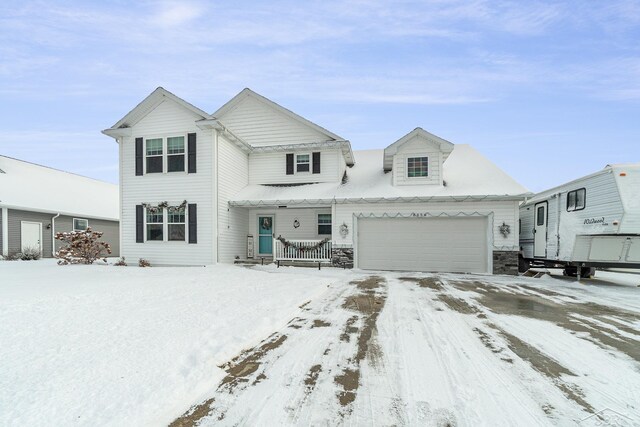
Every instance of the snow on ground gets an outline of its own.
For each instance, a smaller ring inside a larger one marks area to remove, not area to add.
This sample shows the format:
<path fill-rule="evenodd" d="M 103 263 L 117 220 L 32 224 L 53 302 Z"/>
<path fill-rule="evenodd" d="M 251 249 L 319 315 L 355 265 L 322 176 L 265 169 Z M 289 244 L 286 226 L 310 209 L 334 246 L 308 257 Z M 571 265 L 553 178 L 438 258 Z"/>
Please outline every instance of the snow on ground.
<path fill-rule="evenodd" d="M 299 305 L 325 292 L 332 280 L 321 276 L 307 275 L 268 274 L 239 267 L 221 265 L 203 268 L 151 268 L 100 266 L 57 266 L 50 259 L 39 262 L 0 262 L 0 425 L 160 425 L 168 423 L 194 402 L 200 401 L 225 374 L 218 366 L 247 346 L 251 346 L 281 327 L 299 311 Z"/>
<path fill-rule="evenodd" d="M 173 268 L 59 267 L 45 263 L 4 263 L 0 263 L 0 424 L 133 425 L 174 425 L 418 425 L 425 426 L 602 425 L 601 410 L 614 414 L 616 425 L 638 425 L 640 416 L 640 289 L 634 286 L 616 286 L 598 279 L 576 280 L 476 275 L 372 272 L 324 269 L 219 266 L 207 268 Z"/>

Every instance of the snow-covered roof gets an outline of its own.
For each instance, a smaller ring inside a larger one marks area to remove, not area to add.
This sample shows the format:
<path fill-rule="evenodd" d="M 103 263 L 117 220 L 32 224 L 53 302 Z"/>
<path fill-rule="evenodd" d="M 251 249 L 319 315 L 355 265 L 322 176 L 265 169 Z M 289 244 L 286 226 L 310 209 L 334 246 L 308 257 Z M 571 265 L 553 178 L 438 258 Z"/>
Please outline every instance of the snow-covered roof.
<path fill-rule="evenodd" d="M 445 186 L 429 185 L 393 186 L 391 173 L 385 173 L 382 167 L 384 150 L 374 150 L 358 151 L 354 153 L 357 159 L 356 165 L 347 169 L 347 180 L 346 184 L 336 183 L 322 183 L 294 186 L 248 185 L 229 201 L 232 206 L 284 205 L 291 204 L 326 204 L 332 201 L 341 202 L 374 201 L 382 200 L 397 201 L 423 201 L 443 199 L 465 200 L 470 199 L 522 199 L 531 193 L 469 145 L 456 144 L 443 169 Z"/>
<path fill-rule="evenodd" d="M 56 214 L 71 215 L 100 219 L 119 220 L 119 194 L 117 185 L 46 167 L 0 155 L 0 168 L 6 173 L 0 174 L 0 206 Z"/>

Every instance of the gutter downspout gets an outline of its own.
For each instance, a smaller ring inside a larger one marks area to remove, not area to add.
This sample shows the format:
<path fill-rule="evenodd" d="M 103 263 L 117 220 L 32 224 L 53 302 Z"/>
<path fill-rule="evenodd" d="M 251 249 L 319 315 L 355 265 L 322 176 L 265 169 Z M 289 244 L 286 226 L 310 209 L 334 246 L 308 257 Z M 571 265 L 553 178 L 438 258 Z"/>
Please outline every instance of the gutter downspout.
<path fill-rule="evenodd" d="M 1 224 L 2 236 L 2 240 L 0 243 L 0 255 L 4 256 L 8 256 L 8 208 L 3 207 L 1 208 L 2 214 L 2 220 Z"/>
<path fill-rule="evenodd" d="M 52 228 L 51 226 L 52 232 L 52 257 L 56 258 L 55 257 L 55 252 L 56 254 L 55 247 L 55 219 L 59 217 L 61 213 L 57 213 L 54 217 L 53 216 L 51 222 Z"/>

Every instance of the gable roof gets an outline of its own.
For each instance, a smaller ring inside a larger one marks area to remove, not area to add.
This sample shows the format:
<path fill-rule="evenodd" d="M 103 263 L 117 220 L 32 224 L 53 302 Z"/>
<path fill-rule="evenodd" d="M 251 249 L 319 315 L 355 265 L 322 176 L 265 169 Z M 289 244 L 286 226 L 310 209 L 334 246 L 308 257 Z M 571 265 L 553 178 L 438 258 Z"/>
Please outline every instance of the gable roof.
<path fill-rule="evenodd" d="M 329 141 L 345 142 L 349 149 L 345 151 L 345 158 L 348 165 L 353 165 L 355 161 L 349 141 L 334 133 L 322 127 L 299 115 L 269 99 L 259 94 L 248 88 L 245 88 L 211 115 L 220 121 L 221 119 L 224 124 L 223 116 L 232 111 L 244 100 L 249 97 L 260 102 L 261 104 L 265 105 L 305 126 L 310 128 L 326 136 Z"/>
<path fill-rule="evenodd" d="M 119 191 L 117 185 L 31 163 L 0 155 L 0 168 L 6 173 L 0 174 L 0 205 L 11 208 L 50 213 L 54 215 L 58 213 L 73 216 L 117 221 L 119 217 Z"/>
<path fill-rule="evenodd" d="M 165 100 L 169 100 L 177 104 L 206 120 L 214 118 L 207 113 L 161 87 L 158 87 L 120 120 L 110 128 L 103 130 L 102 133 L 115 138 L 121 135 L 119 130 L 131 128 L 161 103 Z"/>
<path fill-rule="evenodd" d="M 445 155 L 443 161 L 447 159 L 448 155 L 454 149 L 454 144 L 446 140 L 428 132 L 421 128 L 419 126 L 384 149 L 384 153 L 383 166 L 385 171 L 389 171 L 392 170 L 393 161 L 393 157 L 401 146 L 410 141 L 416 137 L 421 137 L 438 146 Z"/>

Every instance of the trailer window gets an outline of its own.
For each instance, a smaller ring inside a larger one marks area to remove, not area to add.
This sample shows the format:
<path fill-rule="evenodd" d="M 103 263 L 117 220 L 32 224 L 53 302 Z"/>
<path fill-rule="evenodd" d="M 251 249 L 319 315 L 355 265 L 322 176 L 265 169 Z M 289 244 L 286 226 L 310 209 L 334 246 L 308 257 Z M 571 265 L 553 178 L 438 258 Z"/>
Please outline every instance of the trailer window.
<path fill-rule="evenodd" d="M 545 224 L 545 206 L 539 206 L 537 209 L 537 215 L 536 224 L 539 226 L 541 226 Z"/>
<path fill-rule="evenodd" d="M 569 212 L 581 210 L 585 209 L 586 195 L 586 189 L 582 188 L 577 190 L 571 191 L 567 193 L 567 206 L 566 210 Z"/>

